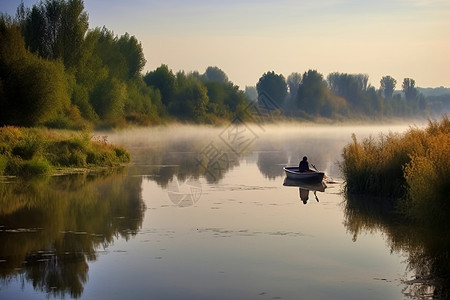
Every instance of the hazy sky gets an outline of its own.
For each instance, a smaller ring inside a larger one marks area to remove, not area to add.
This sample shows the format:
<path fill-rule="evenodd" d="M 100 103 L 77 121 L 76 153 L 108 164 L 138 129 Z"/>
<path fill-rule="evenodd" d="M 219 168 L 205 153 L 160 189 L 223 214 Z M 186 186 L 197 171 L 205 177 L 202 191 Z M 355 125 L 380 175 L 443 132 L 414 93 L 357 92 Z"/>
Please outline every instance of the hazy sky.
<path fill-rule="evenodd" d="M 397 80 L 397 90 L 405 77 L 414 78 L 418 87 L 450 87 L 450 0 L 283 0 L 273 1 L 251 0 L 195 0 L 191 1 L 173 0 L 148 1 L 142 0 L 84 0 L 85 8 L 89 15 L 90 28 L 105 26 L 120 36 L 126 32 L 141 41 L 147 61 L 145 71 L 152 70 L 165 63 L 175 72 L 180 70 L 204 72 L 207 66 L 217 66 L 225 72 L 231 81 L 243 88 L 247 85 L 255 85 L 263 73 L 271 70 L 286 76 L 293 72 L 303 73 L 309 69 L 315 69 L 325 76 L 332 72 L 369 74 L 369 82 L 378 89 L 381 76 L 390 75 Z M 1 0 L 0 11 L 13 15 L 21 0 Z M 28 7 L 37 2 L 28 0 L 23 2 Z"/>

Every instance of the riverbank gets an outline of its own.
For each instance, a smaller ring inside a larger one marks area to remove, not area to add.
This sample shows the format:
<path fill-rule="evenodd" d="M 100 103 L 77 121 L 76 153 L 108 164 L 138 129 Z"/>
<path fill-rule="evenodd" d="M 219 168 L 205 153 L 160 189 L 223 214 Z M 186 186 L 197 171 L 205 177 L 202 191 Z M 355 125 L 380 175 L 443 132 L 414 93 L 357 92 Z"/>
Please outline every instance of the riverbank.
<path fill-rule="evenodd" d="M 78 172 L 83 171 L 87 171 L 100 168 L 119 166 L 130 161 L 130 154 L 125 148 L 111 144 L 107 140 L 107 136 L 93 136 L 91 132 L 83 131 L 55 130 L 43 128 L 23 128 L 10 126 L 0 127 L 0 176 L 29 176 L 55 174 Z"/>

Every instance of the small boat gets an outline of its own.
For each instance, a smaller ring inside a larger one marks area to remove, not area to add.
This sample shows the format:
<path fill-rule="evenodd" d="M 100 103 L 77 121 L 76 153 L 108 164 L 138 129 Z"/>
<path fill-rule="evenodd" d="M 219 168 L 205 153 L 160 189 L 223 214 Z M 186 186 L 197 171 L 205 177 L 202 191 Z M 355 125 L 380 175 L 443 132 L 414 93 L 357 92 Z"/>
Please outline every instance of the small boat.
<path fill-rule="evenodd" d="M 297 167 L 283 167 L 284 170 L 288 179 L 297 180 L 307 181 L 312 182 L 320 182 L 323 180 L 324 174 L 325 173 L 317 171 L 303 172 L 299 172 L 299 168 Z"/>

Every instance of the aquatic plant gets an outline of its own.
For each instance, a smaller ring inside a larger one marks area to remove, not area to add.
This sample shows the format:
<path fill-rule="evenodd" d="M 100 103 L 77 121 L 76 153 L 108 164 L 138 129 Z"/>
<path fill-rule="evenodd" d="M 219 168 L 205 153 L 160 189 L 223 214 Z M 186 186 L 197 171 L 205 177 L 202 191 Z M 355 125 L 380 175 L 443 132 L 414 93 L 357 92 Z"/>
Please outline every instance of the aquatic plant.
<path fill-rule="evenodd" d="M 407 197 L 405 201 L 409 215 L 422 223 L 427 223 L 431 222 L 441 228 L 444 223 L 448 228 L 448 220 L 450 216 L 450 206 L 448 200 L 450 193 L 450 122 L 446 116 L 441 123 L 431 122 L 426 130 L 428 137 L 426 141 L 426 151 L 421 153 L 417 152 L 412 154 L 410 162 L 404 166 L 404 174 L 407 184 Z"/>
<path fill-rule="evenodd" d="M 378 141 L 371 137 L 365 139 L 361 142 L 358 141 L 355 135 L 352 135 L 353 142 L 347 145 L 343 150 L 343 162 L 339 165 L 346 181 L 346 189 L 349 194 L 364 194 L 380 196 L 401 196 L 404 191 L 403 187 L 405 182 L 403 175 L 402 166 L 409 161 L 408 152 L 412 146 L 404 143 L 399 135 L 394 133 L 390 133 L 387 135 L 381 135 Z"/>
<path fill-rule="evenodd" d="M 424 189 L 428 191 L 432 189 L 441 192 L 443 187 L 448 187 L 448 178 L 450 162 L 449 155 L 449 145 L 450 123 L 446 114 L 440 122 L 430 120 L 427 128 L 422 130 L 412 126 L 407 132 L 402 135 L 390 132 L 386 135 L 380 135 L 378 141 L 371 136 L 359 142 L 354 134 L 352 137 L 353 141 L 343 148 L 343 160 L 340 167 L 346 182 L 346 192 L 353 194 L 362 194 L 379 196 L 398 197 L 417 195 L 415 198 L 419 197 L 420 191 Z"/>

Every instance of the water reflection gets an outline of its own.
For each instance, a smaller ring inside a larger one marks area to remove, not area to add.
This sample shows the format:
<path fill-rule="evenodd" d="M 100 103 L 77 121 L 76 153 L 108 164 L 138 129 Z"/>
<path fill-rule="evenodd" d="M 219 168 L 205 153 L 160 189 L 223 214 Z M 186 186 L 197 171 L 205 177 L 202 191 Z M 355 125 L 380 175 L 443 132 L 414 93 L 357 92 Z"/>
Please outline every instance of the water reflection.
<path fill-rule="evenodd" d="M 107 246 L 119 237 L 127 239 L 136 234 L 142 223 L 144 210 L 144 205 L 141 198 L 141 178 L 125 176 L 119 169 L 105 173 L 93 174 L 79 174 L 67 176 L 43 177 L 29 181 L 17 180 L 0 184 L 0 241 L 0 275 L 3 285 L 7 285 L 10 279 L 18 275 L 24 281 L 29 281 L 35 289 L 58 298 L 68 295 L 79 298 L 83 292 L 83 287 L 88 279 L 88 261 L 96 260 L 98 248 Z"/>
<path fill-rule="evenodd" d="M 329 176 L 337 176 L 338 172 L 335 163 L 354 130 L 338 132 L 333 128 L 283 129 L 267 127 L 250 145 L 235 152 L 223 139 L 223 129 L 147 129 L 107 135 L 111 142 L 126 145 L 132 154 L 132 163 L 124 171 L 112 173 L 55 177 L 23 182 L 0 183 L 0 274 L 4 286 L 17 277 L 47 295 L 61 298 L 65 296 L 78 297 L 107 292 L 118 297 L 130 294 L 145 298 L 147 294 L 170 293 L 174 290 L 193 291 L 192 297 L 197 296 L 195 286 L 210 283 L 207 298 L 216 298 L 226 288 L 239 286 L 235 298 L 252 298 L 248 291 L 262 293 L 272 284 L 273 299 L 279 296 L 274 292 L 289 290 L 286 298 L 294 298 L 302 288 L 309 292 L 321 291 L 327 288 L 331 299 L 340 291 L 343 299 L 355 292 L 355 278 L 364 267 L 352 261 L 358 250 L 347 245 L 341 247 L 342 258 L 326 247 L 333 238 L 339 246 L 349 239 L 342 225 L 342 212 L 334 204 L 342 200 L 340 195 L 323 186 L 313 186 L 285 181 L 282 187 L 284 165 L 297 165 L 300 157 L 307 155 L 312 162 Z M 419 274 L 448 274 L 448 243 L 443 236 L 432 238 L 432 230 L 412 227 L 390 214 L 392 207 L 366 207 L 359 202 L 346 201 L 345 226 L 356 241 L 361 231 L 385 231 L 392 252 L 408 253 L 408 266 Z M 138 237 L 121 248 L 132 254 L 129 260 L 113 255 L 91 264 L 115 240 L 127 240 L 138 233 L 143 223 L 144 206 L 141 193 L 145 194 L 148 207 L 146 224 Z M 122 283 L 122 268 L 135 275 L 121 286 L 107 286 L 111 279 Z M 425 276 L 421 276 L 409 285 L 408 294 L 424 286 Z M 373 287 L 372 278 L 363 271 L 364 280 L 358 281 L 364 286 Z M 297 196 L 302 203 L 315 203 L 314 210 L 299 208 Z M 432 293 L 439 294 L 439 285 L 433 285 Z M 293 200 L 288 198 L 297 188 L 299 192 Z M 92 277 L 89 283 L 89 265 L 97 280 Z M 314 294 L 313 298 L 328 298 L 323 294 Z M 99 276 L 107 282 L 104 286 L 98 283 Z M 205 201 L 197 206 L 203 192 Z M 171 298 L 182 298 L 181 292 Z M 297 228 L 305 228 L 305 234 Z M 328 222 L 322 222 L 324 215 Z"/>
<path fill-rule="evenodd" d="M 299 197 L 303 204 L 307 204 L 309 201 L 310 191 L 312 191 L 314 198 L 319 203 L 319 199 L 317 195 L 317 192 L 325 192 L 326 187 L 327 187 L 325 183 L 324 182 L 316 183 L 304 182 L 306 181 L 293 180 L 286 177 L 284 180 L 283 185 L 285 186 L 298 187 L 299 189 Z"/>
<path fill-rule="evenodd" d="M 387 242 L 392 252 L 407 254 L 407 270 L 413 273 L 414 277 L 405 281 L 406 286 L 403 292 L 407 296 L 413 298 L 446 299 L 450 298 L 450 224 L 442 224 L 437 228 L 417 224 L 398 215 L 397 201 L 391 200 L 347 195 L 344 207 L 345 218 L 344 223 L 356 242 L 359 235 L 367 232 L 382 231 L 386 236 Z"/>
<path fill-rule="evenodd" d="M 146 148 L 131 148 L 133 165 L 130 169 L 132 173 L 146 176 L 147 179 L 154 181 L 159 185 L 165 188 L 174 181 L 185 182 L 186 180 L 197 179 L 201 176 L 205 178 L 209 183 L 216 183 L 220 181 L 228 171 L 239 165 L 239 157 L 231 151 L 228 151 L 225 145 L 216 144 L 209 142 L 197 137 L 197 139 L 183 140 L 185 139 L 171 139 L 163 144 L 156 144 L 152 147 Z"/>

